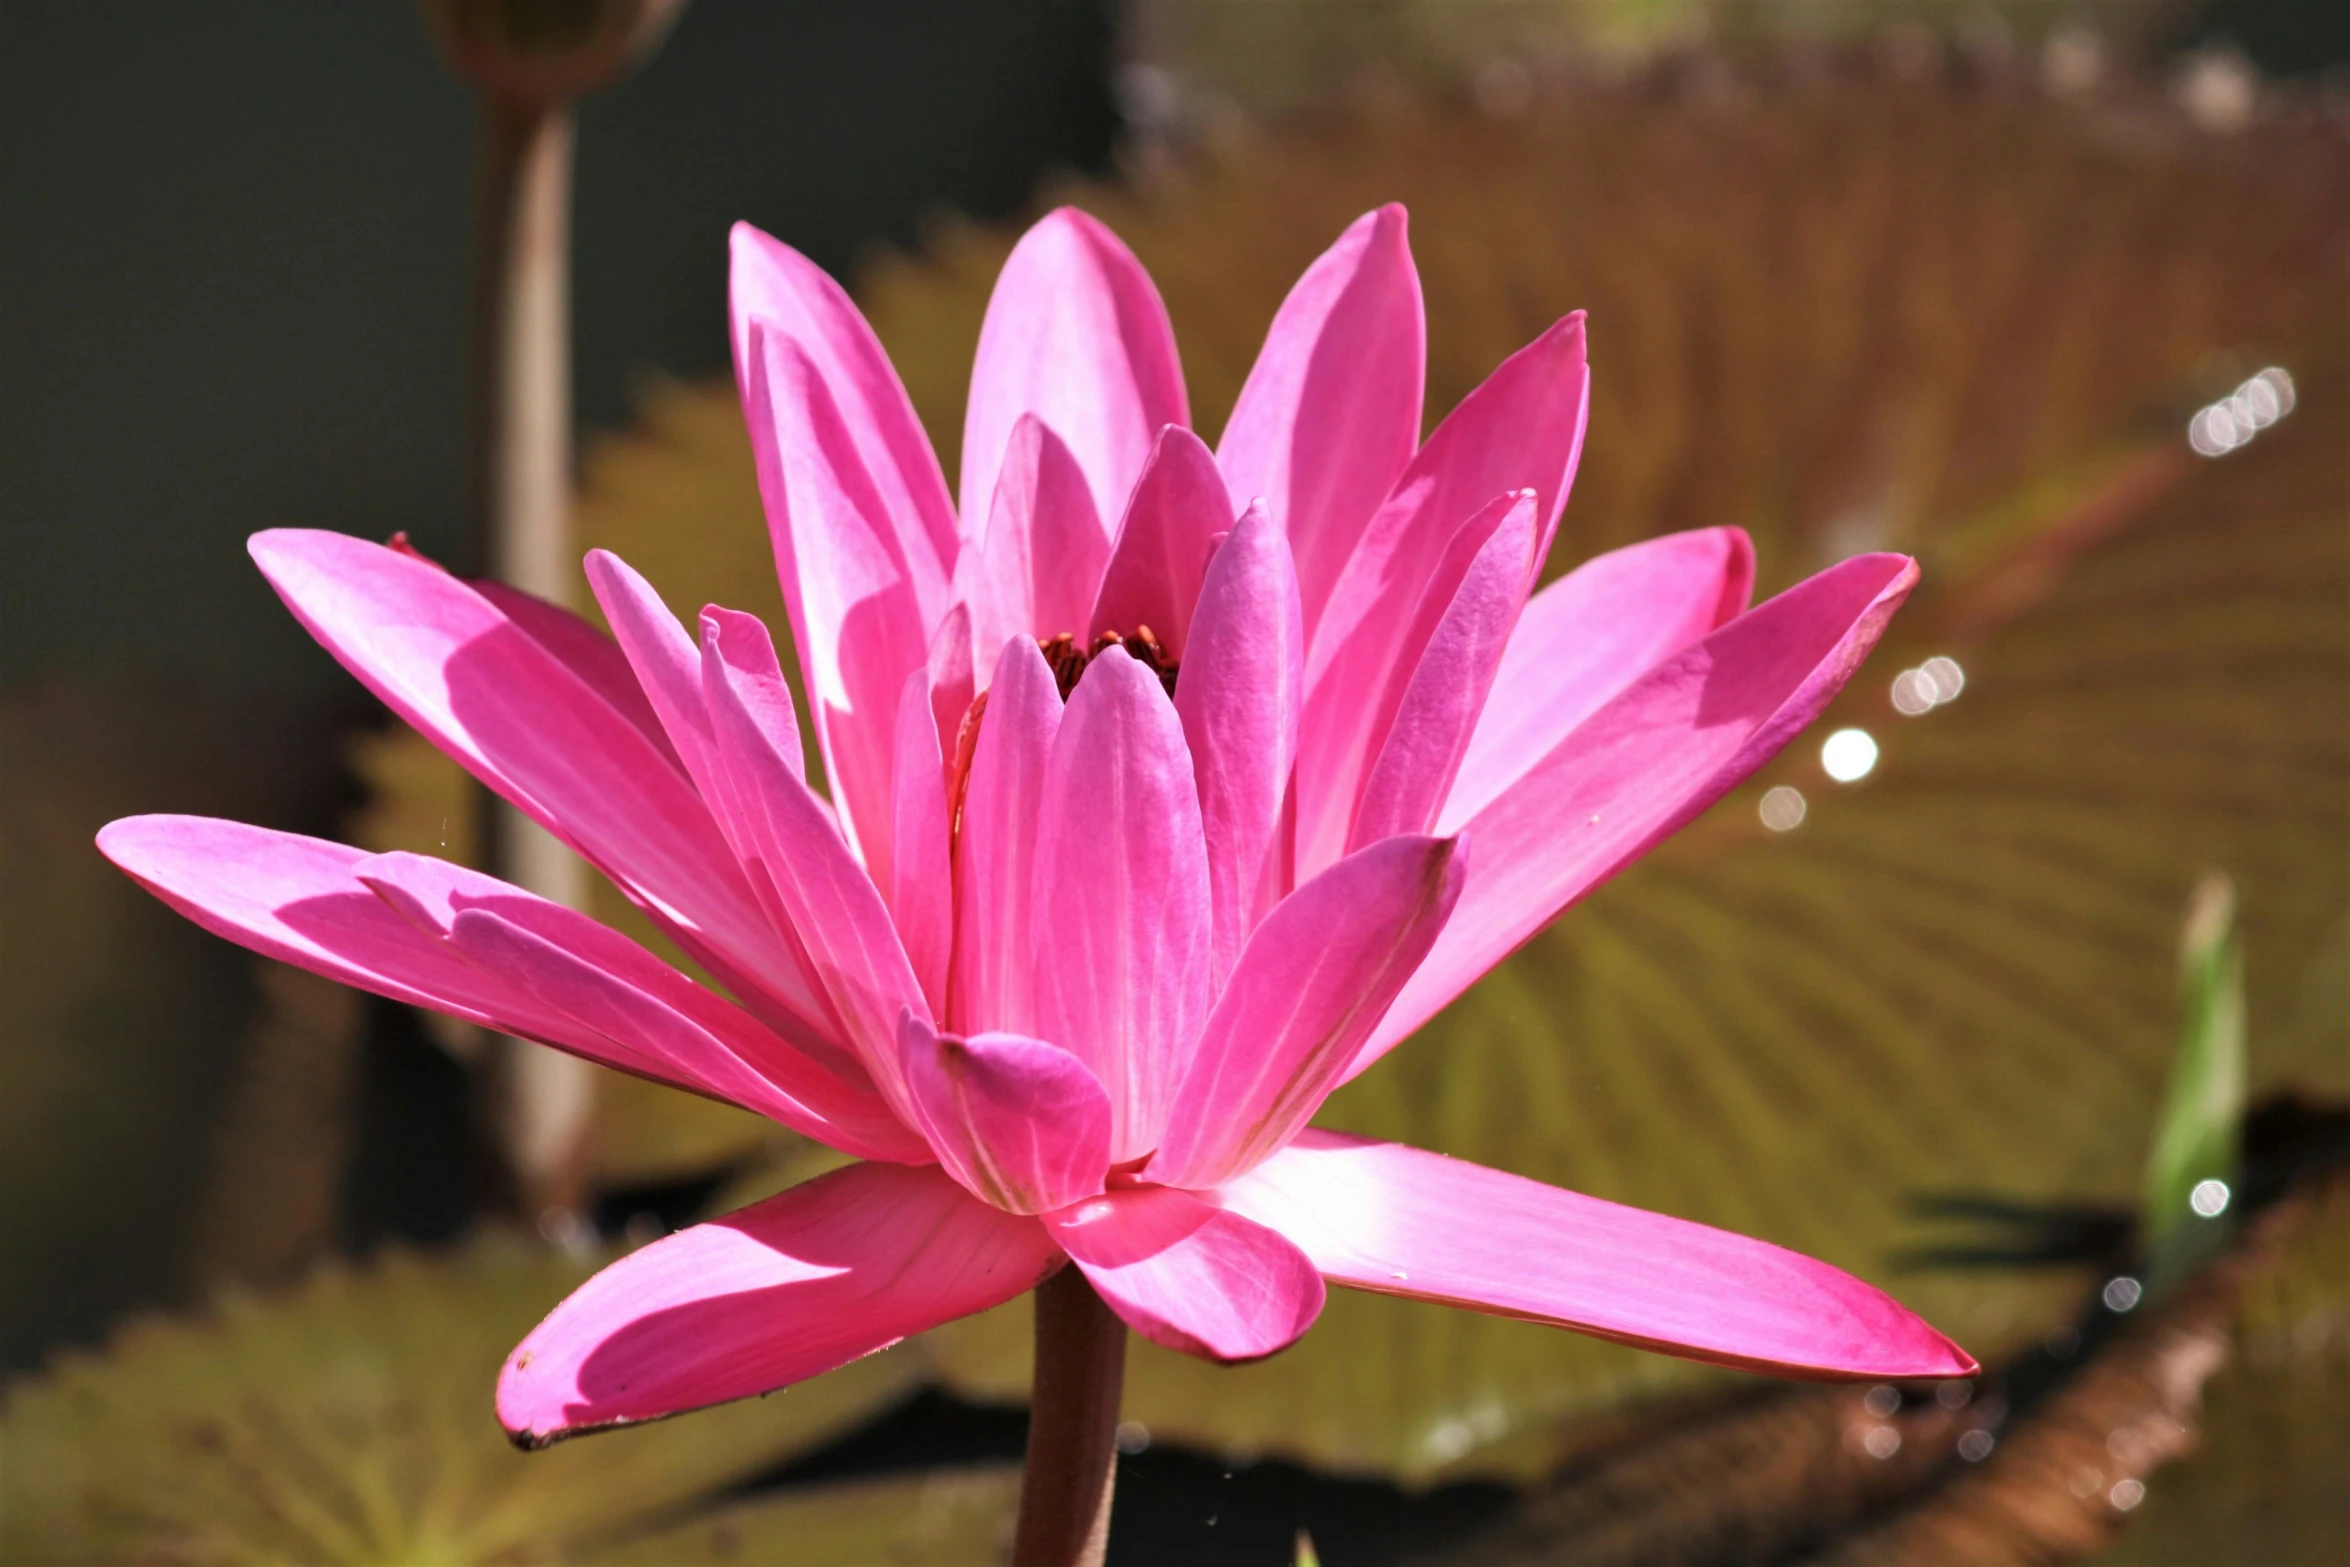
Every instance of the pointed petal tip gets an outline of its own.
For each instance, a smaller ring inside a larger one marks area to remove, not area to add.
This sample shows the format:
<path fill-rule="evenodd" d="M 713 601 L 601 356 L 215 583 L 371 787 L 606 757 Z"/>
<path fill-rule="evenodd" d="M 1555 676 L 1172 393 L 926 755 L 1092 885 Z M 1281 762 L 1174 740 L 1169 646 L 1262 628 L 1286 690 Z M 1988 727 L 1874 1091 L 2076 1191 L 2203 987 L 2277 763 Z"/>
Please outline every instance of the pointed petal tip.
<path fill-rule="evenodd" d="M 1955 1341 L 1911 1313 L 1922 1340 L 1917 1349 L 1916 1369 L 1892 1373 L 1902 1379 L 1966 1379 L 1978 1376 L 1982 1369 L 1979 1361 Z"/>
<path fill-rule="evenodd" d="M 151 813 L 118 818 L 107 823 L 94 835 L 93 842 L 99 853 L 124 873 L 142 881 L 147 879 L 144 868 L 150 860 L 152 850 L 159 840 L 169 835 L 175 825 L 191 818 L 164 813 Z"/>
<path fill-rule="evenodd" d="M 276 564 L 321 547 L 333 548 L 336 543 L 364 545 L 372 542 L 329 530 L 289 527 L 280 527 L 256 531 L 247 538 L 247 554 L 266 575 L 274 577 L 273 568 Z"/>

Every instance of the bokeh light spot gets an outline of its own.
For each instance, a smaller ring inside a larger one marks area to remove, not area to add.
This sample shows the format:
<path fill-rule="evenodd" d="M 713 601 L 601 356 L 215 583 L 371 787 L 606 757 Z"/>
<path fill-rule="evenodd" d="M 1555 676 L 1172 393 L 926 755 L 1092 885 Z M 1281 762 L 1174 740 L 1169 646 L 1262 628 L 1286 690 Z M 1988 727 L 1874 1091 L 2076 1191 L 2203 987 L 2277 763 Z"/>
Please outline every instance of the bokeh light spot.
<path fill-rule="evenodd" d="M 1790 786 L 1780 785 L 1766 791 L 1759 804 L 1759 815 L 1764 826 L 1774 832 L 1789 832 L 1801 825 L 1807 814 L 1807 802 L 1800 791 Z"/>
<path fill-rule="evenodd" d="M 1876 766 L 1879 755 L 1879 745 L 1865 729 L 1848 728 L 1835 731 L 1824 742 L 1821 754 L 1821 765 L 1830 778 L 1840 783 L 1853 783 L 1867 776 Z"/>

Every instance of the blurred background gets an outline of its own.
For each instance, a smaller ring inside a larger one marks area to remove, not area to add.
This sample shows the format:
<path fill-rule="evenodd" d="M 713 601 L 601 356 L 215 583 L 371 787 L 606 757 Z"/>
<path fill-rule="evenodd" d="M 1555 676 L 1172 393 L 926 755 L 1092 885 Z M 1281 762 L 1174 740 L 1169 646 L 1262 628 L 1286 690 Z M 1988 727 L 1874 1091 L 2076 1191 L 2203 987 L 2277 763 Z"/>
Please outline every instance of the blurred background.
<path fill-rule="evenodd" d="M 726 364 L 725 227 L 748 218 L 834 270 L 872 315 L 949 467 L 986 289 L 1022 223 L 1059 200 L 1097 211 L 1137 250 L 1169 300 L 1201 429 L 1217 429 L 1287 285 L 1357 212 L 1403 200 L 1429 299 L 1431 421 L 1559 313 L 1591 311 L 1592 433 L 1551 571 L 1654 532 L 1736 522 L 1756 536 L 1764 592 L 1862 549 L 1919 554 L 1926 583 L 1834 711 L 1754 782 L 1570 916 L 1335 1103 L 1325 1119 L 1790 1244 L 1885 1284 L 1984 1358 L 1980 1387 L 1793 1388 L 1427 1306 L 1346 1295 L 1297 1350 L 1238 1372 L 1136 1350 L 1113 1561 L 1276 1562 L 1385 1563 L 2335 1561 L 2350 1511 L 2350 10 L 2298 0 L 910 0 L 875 6 L 688 0 L 641 62 L 579 105 L 571 251 L 578 545 L 617 548 L 678 604 L 781 611 Z M 730 1111 L 605 1079 L 559 1201 L 484 1178 L 479 1039 L 246 956 L 154 904 L 89 846 L 114 815 L 186 810 L 463 859 L 479 849 L 460 775 L 396 726 L 284 613 L 241 549 L 259 527 L 326 526 L 477 564 L 468 518 L 467 251 L 477 105 L 412 6 L 13 0 L 0 20 L 0 1366 L 0 1559 L 181 1562 L 994 1561 L 1021 1441 L 1027 1326 L 1008 1308 L 755 1405 L 522 1457 L 504 1448 L 488 1393 L 510 1342 L 603 1256 L 821 1169 L 822 1153 Z"/>

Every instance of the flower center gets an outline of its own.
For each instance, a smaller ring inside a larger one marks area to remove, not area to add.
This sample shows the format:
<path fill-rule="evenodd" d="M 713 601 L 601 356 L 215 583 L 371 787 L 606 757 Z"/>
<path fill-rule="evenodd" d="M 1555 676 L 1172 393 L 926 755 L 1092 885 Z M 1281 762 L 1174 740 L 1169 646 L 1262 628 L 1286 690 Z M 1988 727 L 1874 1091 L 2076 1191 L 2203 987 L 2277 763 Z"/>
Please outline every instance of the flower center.
<path fill-rule="evenodd" d="M 1107 630 L 1097 635 L 1088 646 L 1081 645 L 1073 634 L 1065 632 L 1048 639 L 1039 638 L 1039 647 L 1054 675 L 1062 699 L 1067 702 L 1090 662 L 1112 647 L 1120 647 L 1157 676 L 1170 699 L 1174 693 L 1179 671 L 1178 664 L 1161 646 L 1151 628 L 1143 624 L 1128 634 Z"/>
<path fill-rule="evenodd" d="M 1039 639 L 1039 647 L 1066 703 L 1091 661 L 1112 647 L 1120 647 L 1157 676 L 1171 700 L 1179 673 L 1178 663 L 1167 654 L 1148 625 L 1140 625 L 1130 634 L 1106 631 L 1096 636 L 1089 647 L 1081 647 L 1072 632 Z M 950 862 L 959 865 L 960 832 L 971 767 L 989 695 L 979 691 L 962 718 L 951 756 L 947 758 Z"/>

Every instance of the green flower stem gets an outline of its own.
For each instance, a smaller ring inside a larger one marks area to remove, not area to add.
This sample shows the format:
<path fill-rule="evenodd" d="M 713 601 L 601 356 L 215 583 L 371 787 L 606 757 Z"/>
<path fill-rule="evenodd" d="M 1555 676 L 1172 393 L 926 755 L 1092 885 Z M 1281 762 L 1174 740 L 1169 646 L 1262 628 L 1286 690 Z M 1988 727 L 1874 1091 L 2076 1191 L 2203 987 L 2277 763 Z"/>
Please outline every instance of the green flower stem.
<path fill-rule="evenodd" d="M 1116 1468 L 1116 1430 L 1122 1391 L 1126 1341 L 1126 1326 L 1101 1300 L 1077 1266 L 1067 1266 L 1035 1290 L 1035 1362 L 1029 1433 L 1012 1567 L 1099 1567 L 1106 1555 Z"/>

